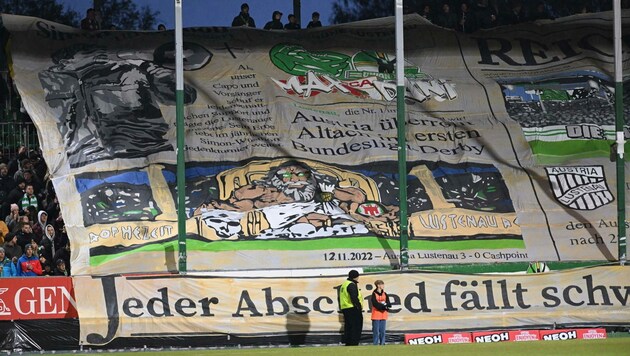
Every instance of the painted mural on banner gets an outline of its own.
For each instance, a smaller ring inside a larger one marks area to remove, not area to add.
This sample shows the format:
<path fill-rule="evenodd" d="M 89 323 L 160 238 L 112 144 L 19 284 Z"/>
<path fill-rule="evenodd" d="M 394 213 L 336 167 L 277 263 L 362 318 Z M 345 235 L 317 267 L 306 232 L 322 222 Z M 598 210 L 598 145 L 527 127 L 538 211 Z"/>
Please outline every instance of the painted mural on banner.
<path fill-rule="evenodd" d="M 188 268 L 192 270 L 229 270 L 399 265 L 399 209 L 394 30 L 393 17 L 362 22 L 287 33 L 237 28 L 192 28 L 184 30 L 186 199 Z M 411 264 L 586 260 L 613 260 L 617 259 L 615 167 L 609 160 L 614 114 L 612 98 L 612 14 L 600 13 L 463 35 L 436 27 L 416 16 L 405 17 L 406 57 L 404 61 L 408 187 L 409 255 Z M 72 244 L 73 273 L 99 274 L 177 270 L 176 156 L 173 32 L 82 31 L 39 19 L 2 15 L 3 25 L 12 36 L 8 48 L 12 61 L 12 73 L 26 109 L 36 124 Z"/>
<path fill-rule="evenodd" d="M 74 278 L 80 321 L 80 342 L 85 345 L 104 345 L 119 337 L 139 337 L 206 336 L 228 335 L 253 338 L 285 334 L 289 332 L 322 335 L 340 335 L 343 317 L 338 309 L 337 290 L 347 276 L 268 278 L 225 278 L 188 275 L 185 279 L 178 276 L 114 276 L 100 277 L 82 276 Z M 501 330 L 546 325 L 613 325 L 627 322 L 630 312 L 628 307 L 630 291 L 626 270 L 621 265 L 571 270 L 533 275 L 467 275 L 432 273 L 410 273 L 368 274 L 361 277 L 359 285 L 366 297 L 363 331 L 370 331 L 369 307 L 372 282 L 378 279 L 386 281 L 391 306 L 387 327 L 390 334 L 478 330 Z"/>

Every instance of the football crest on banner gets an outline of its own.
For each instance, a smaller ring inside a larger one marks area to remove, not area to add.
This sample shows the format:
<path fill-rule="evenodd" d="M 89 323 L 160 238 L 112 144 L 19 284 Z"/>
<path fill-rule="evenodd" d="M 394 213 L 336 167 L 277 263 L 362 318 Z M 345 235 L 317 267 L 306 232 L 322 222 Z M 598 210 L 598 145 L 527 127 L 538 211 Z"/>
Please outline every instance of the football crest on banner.
<path fill-rule="evenodd" d="M 615 200 L 607 185 L 603 169 L 603 166 L 577 166 L 573 167 L 545 167 L 550 184 L 556 200 L 563 205 L 576 210 L 593 210 L 610 203 Z"/>

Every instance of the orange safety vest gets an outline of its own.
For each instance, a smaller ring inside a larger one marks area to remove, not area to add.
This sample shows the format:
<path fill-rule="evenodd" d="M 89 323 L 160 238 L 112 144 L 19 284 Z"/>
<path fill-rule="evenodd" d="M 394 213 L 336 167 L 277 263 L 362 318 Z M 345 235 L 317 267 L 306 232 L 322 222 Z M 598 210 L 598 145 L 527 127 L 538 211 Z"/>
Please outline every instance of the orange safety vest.
<path fill-rule="evenodd" d="M 388 316 L 388 311 L 381 311 L 372 306 L 371 319 L 372 320 L 387 320 Z M 387 294 L 383 291 L 381 295 L 378 295 L 380 294 L 374 292 L 373 295 L 375 296 L 377 303 L 386 304 L 387 302 Z"/>

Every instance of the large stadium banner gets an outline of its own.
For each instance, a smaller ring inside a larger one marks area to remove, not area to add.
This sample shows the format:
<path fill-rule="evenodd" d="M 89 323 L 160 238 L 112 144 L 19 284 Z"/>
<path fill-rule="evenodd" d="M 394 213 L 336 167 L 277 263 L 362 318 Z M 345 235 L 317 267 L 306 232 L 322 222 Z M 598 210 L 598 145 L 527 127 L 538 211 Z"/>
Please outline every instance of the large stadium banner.
<path fill-rule="evenodd" d="M 184 31 L 187 266 L 192 270 L 226 270 L 310 268 L 399 265 L 399 214 L 395 66 L 404 64 L 405 84 L 410 264 L 588 260 L 613 260 L 617 259 L 615 166 L 609 159 L 614 133 L 612 13 L 598 13 L 495 29 L 467 35 L 439 28 L 414 15 L 405 18 L 406 60 L 396 61 L 393 17 L 302 31 L 282 32 L 240 28 L 191 28 Z M 82 31 L 39 19 L 3 15 L 2 20 L 10 35 L 11 70 L 25 107 L 37 127 L 72 244 L 73 273 L 100 274 L 177 270 L 177 247 L 175 103 L 173 32 Z M 624 12 L 624 28 L 630 30 L 630 21 Z"/>
<path fill-rule="evenodd" d="M 216 336 L 260 337 L 301 333 L 320 335 L 339 335 L 344 320 L 338 308 L 337 289 L 344 280 L 344 276 L 271 278 L 227 278 L 168 275 L 162 276 L 74 277 L 80 324 L 80 342 L 85 345 L 103 345 L 119 337 Z M 387 325 L 388 332 L 395 334 L 418 332 L 483 330 L 515 328 L 548 327 L 554 325 L 577 326 L 626 324 L 630 316 L 630 287 L 626 269 L 618 265 L 539 274 L 505 275 L 465 275 L 434 273 L 407 273 L 369 274 L 361 276 L 359 285 L 365 297 L 364 330 L 371 331 L 368 304 L 375 279 L 384 279 L 392 307 Z"/>

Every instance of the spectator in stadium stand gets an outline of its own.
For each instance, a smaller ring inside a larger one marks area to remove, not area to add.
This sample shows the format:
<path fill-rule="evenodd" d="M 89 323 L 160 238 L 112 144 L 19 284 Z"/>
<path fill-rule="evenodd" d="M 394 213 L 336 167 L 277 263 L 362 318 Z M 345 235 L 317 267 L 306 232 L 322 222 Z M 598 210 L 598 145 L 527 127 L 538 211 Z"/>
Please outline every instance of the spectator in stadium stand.
<path fill-rule="evenodd" d="M 40 185 L 39 187 L 36 186 L 36 193 L 38 192 L 38 188 L 42 188 L 43 185 L 41 183 L 43 179 L 47 175 L 48 169 L 44 159 L 42 157 L 41 152 L 32 151 L 31 160 L 33 167 L 32 172 L 33 170 L 34 177 Z"/>
<path fill-rule="evenodd" d="M 33 234 L 31 225 L 28 223 L 20 223 L 20 230 L 16 233 L 17 237 L 17 242 L 19 246 L 23 249 L 27 248 L 26 247 L 26 246 L 31 245 L 34 240 L 35 242 L 35 235 Z"/>
<path fill-rule="evenodd" d="M 43 186 L 40 180 L 35 174 L 32 170 L 26 170 L 24 171 L 23 172 L 23 178 L 25 182 L 27 185 L 32 184 L 34 193 L 36 195 L 40 194 Z"/>
<path fill-rule="evenodd" d="M 441 12 L 435 17 L 435 24 L 442 27 L 450 29 L 455 29 L 457 22 L 457 15 L 456 15 L 450 11 L 450 6 L 447 2 L 442 5 Z"/>
<path fill-rule="evenodd" d="M 284 27 L 281 21 L 282 13 L 282 12 L 275 10 L 272 14 L 272 20 L 266 23 L 264 27 L 265 30 L 280 30 L 284 29 Z"/>
<path fill-rule="evenodd" d="M 59 251 L 64 249 L 67 245 L 69 249 L 69 238 L 68 238 L 65 225 L 62 225 L 61 229 L 55 229 L 56 233 L 54 243 L 55 241 L 55 254 L 53 255 L 53 259 L 56 260 L 55 256 L 56 256 Z M 65 259 L 67 263 L 66 264 L 68 270 L 70 266 L 68 262 L 69 262 L 69 254 L 67 259 Z"/>
<path fill-rule="evenodd" d="M 42 276 L 42 267 L 39 259 L 34 253 L 32 245 L 28 244 L 25 248 L 25 253 L 18 259 L 17 266 L 20 276 L 26 276 L 24 277 L 33 276 Z"/>
<path fill-rule="evenodd" d="M 11 259 L 6 256 L 4 248 L 0 247 L 0 277 L 13 277 L 17 276 L 17 271 L 16 264 Z"/>
<path fill-rule="evenodd" d="M 80 27 L 83 30 L 91 31 L 95 31 L 100 30 L 100 25 L 97 17 L 97 13 L 94 8 L 89 8 L 86 12 L 86 16 L 85 18 L 81 20 Z"/>
<path fill-rule="evenodd" d="M 19 222 L 19 216 L 20 218 L 19 210 L 19 206 L 16 204 L 11 204 L 10 211 L 9 215 L 6 216 L 4 220 L 9 230 L 9 231 L 13 231 Z"/>
<path fill-rule="evenodd" d="M 54 274 L 55 266 L 53 266 L 53 263 L 47 260 L 42 256 L 38 256 L 42 267 L 42 276 L 53 276 Z"/>
<path fill-rule="evenodd" d="M 254 19 L 249 15 L 249 6 L 246 2 L 241 5 L 241 10 L 239 14 L 235 17 L 234 18 L 232 22 L 232 27 L 240 27 L 242 26 L 255 28 L 256 27 Z"/>
<path fill-rule="evenodd" d="M 18 208 L 22 198 L 24 196 L 25 192 L 26 183 L 23 178 L 19 178 L 16 182 L 16 186 L 8 195 L 5 201 L 2 206 L 2 215 L 8 215 L 10 212 L 10 208 L 13 204 L 17 204 Z"/>
<path fill-rule="evenodd" d="M 67 239 L 66 229 L 62 214 L 60 212 L 58 216 L 53 222 L 52 220 L 52 224 L 55 228 L 55 231 L 58 236 L 57 242 L 58 241 L 64 242 L 63 241 L 63 239 Z M 63 247 L 65 243 L 60 243 L 62 244 L 58 247 Z"/>
<path fill-rule="evenodd" d="M 55 225 L 55 228 L 59 229 L 61 227 L 57 225 L 57 218 L 59 218 L 59 214 L 61 213 L 61 209 L 59 205 L 59 201 L 56 194 L 51 181 L 48 181 L 46 191 L 46 196 L 44 200 L 46 208 L 46 212 L 48 213 L 48 221 Z"/>
<path fill-rule="evenodd" d="M 458 16 L 458 20 L 456 30 L 460 32 L 468 33 L 472 33 L 475 29 L 474 18 L 471 13 L 468 4 L 463 1 L 460 6 L 460 11 Z"/>
<path fill-rule="evenodd" d="M 56 276 L 69 276 L 69 272 L 66 270 L 65 261 L 62 259 L 60 259 L 56 261 L 56 266 L 53 272 L 53 275 Z"/>
<path fill-rule="evenodd" d="M 295 15 L 293 14 L 289 14 L 288 19 L 289 21 L 286 25 L 285 23 L 284 29 L 289 30 L 298 30 L 301 28 L 299 23 L 297 23 L 297 19 Z"/>
<path fill-rule="evenodd" d="M 36 221 L 33 225 L 33 233 L 34 233 L 36 237 L 36 241 L 41 242 L 41 241 L 44 236 L 45 230 L 48 223 L 48 215 L 46 211 L 42 210 L 40 210 L 37 214 L 37 219 Z"/>
<path fill-rule="evenodd" d="M 7 257 L 8 258 L 12 259 L 15 264 L 21 255 L 22 255 L 23 251 L 19 245 L 17 241 L 17 234 L 10 232 L 5 239 L 5 244 L 4 242 L 3 248 Z"/>
<path fill-rule="evenodd" d="M 371 300 L 372 309 L 371 310 L 371 314 L 373 338 L 373 345 L 385 345 L 386 335 L 386 322 L 388 318 L 388 311 L 391 307 L 391 303 L 389 302 L 387 294 L 384 290 L 384 282 L 381 280 L 374 281 L 375 289 L 372 293 Z"/>
<path fill-rule="evenodd" d="M 532 21 L 541 20 L 546 20 L 553 19 L 552 15 L 549 12 L 544 2 L 540 1 L 536 5 L 530 16 L 530 20 Z"/>
<path fill-rule="evenodd" d="M 20 207 L 22 211 L 27 212 L 31 206 L 35 208 L 37 210 L 39 207 L 39 203 L 34 193 L 34 187 L 32 183 L 30 184 L 26 184 L 25 188 L 24 193 L 21 200 L 20 201 Z"/>
<path fill-rule="evenodd" d="M 15 226 L 11 231 L 17 234 L 22 228 L 22 224 L 28 224 L 32 226 L 31 221 L 29 215 L 20 215 L 18 219 L 18 223 Z"/>
<path fill-rule="evenodd" d="M 166 31 L 166 26 L 163 24 L 159 24 L 157 28 L 158 31 Z"/>
<path fill-rule="evenodd" d="M 346 346 L 355 346 L 359 344 L 362 332 L 363 318 L 363 297 L 360 289 L 358 286 L 359 272 L 355 270 L 351 270 L 348 274 L 347 280 L 342 283 L 339 289 L 339 305 L 344 317 L 344 338 Z"/>
<path fill-rule="evenodd" d="M 430 4 L 425 4 L 422 9 L 422 11 L 418 14 L 424 18 L 430 21 L 431 22 L 433 22 L 433 12 Z"/>
<path fill-rule="evenodd" d="M 35 240 L 31 240 L 31 246 L 33 247 L 34 255 L 37 255 L 35 256 L 39 257 L 39 248 L 38 244 Z"/>
<path fill-rule="evenodd" d="M 521 1 L 512 1 L 511 8 L 504 13 L 501 14 L 500 19 L 500 24 L 505 25 L 514 25 L 520 23 L 525 22 L 527 17 L 526 12 L 523 6 Z"/>
<path fill-rule="evenodd" d="M 320 15 L 319 12 L 316 11 L 312 13 L 312 18 L 310 22 L 308 23 L 307 28 L 323 27 L 322 26 L 320 19 Z"/>
<path fill-rule="evenodd" d="M 33 252 L 33 254 L 40 262 L 40 264 L 42 268 L 42 273 L 43 273 L 45 269 L 45 265 L 47 264 L 47 260 L 42 256 L 40 256 L 40 249 L 38 245 L 35 241 L 31 241 L 30 245 Z M 50 274 L 51 272 L 52 274 L 52 266 L 50 266 L 48 270 Z M 25 246 L 25 250 L 26 248 L 28 246 Z"/>
<path fill-rule="evenodd" d="M 8 175 L 8 165 L 5 163 L 0 163 L 0 205 L 6 199 L 9 193 L 15 186 L 15 182 L 14 178 Z"/>
<path fill-rule="evenodd" d="M 487 29 L 495 27 L 497 24 L 497 16 L 494 9 L 488 5 L 488 0 L 478 0 L 476 5 L 473 11 L 475 25 L 475 29 Z"/>
<path fill-rule="evenodd" d="M 18 166 L 19 166 L 18 170 L 14 173 L 13 177 L 16 181 L 19 177 L 23 177 L 24 171 L 31 170 L 33 169 L 33 163 L 30 158 L 25 158 L 20 161 Z"/>
<path fill-rule="evenodd" d="M 20 168 L 20 165 L 21 161 L 28 157 L 28 152 L 25 146 L 21 145 L 22 146 L 19 146 L 17 150 L 17 154 L 14 158 L 9 161 L 8 166 L 9 170 L 8 174 L 16 179 L 15 174 Z"/>
<path fill-rule="evenodd" d="M 56 239 L 56 234 L 54 226 L 50 224 L 46 225 L 45 235 L 40 244 L 40 249 L 39 251 L 41 256 L 45 257 L 47 261 L 54 261 L 54 256 L 56 252 L 56 248 L 55 243 L 56 245 L 55 237 Z"/>
<path fill-rule="evenodd" d="M 0 244 L 1 246 L 4 242 L 5 236 L 7 236 L 9 232 L 9 229 L 7 225 L 4 221 L 0 220 Z"/>
<path fill-rule="evenodd" d="M 53 258 L 54 261 L 58 261 L 60 259 L 64 261 L 65 263 L 66 270 L 68 271 L 68 275 L 71 275 L 70 254 L 70 243 L 68 239 L 65 239 L 65 244 L 63 248 L 61 248 L 57 249 Z"/>

